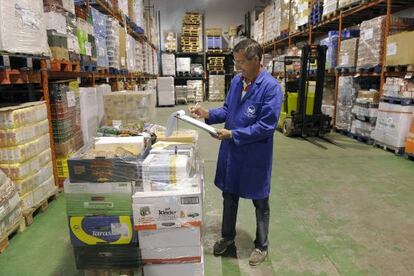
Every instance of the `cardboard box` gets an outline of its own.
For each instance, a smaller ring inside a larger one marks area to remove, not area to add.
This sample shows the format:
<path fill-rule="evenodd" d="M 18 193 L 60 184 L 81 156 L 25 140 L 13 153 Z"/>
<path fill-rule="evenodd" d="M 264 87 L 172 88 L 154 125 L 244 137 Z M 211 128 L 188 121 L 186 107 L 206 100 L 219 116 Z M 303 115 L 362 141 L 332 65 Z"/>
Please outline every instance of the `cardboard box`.
<path fill-rule="evenodd" d="M 143 267 L 144 275 L 171 276 L 204 276 L 204 260 L 198 263 L 190 263 L 168 264 L 156 264 L 146 265 Z"/>
<path fill-rule="evenodd" d="M 188 226 L 200 226 L 202 222 L 202 196 L 200 186 L 196 186 L 172 191 L 146 192 L 138 192 L 133 195 L 133 206 L 134 228 L 139 231 L 142 230 L 150 230 Z"/>
<path fill-rule="evenodd" d="M 388 66 L 405 65 L 409 65 L 414 64 L 414 52 L 411 48 L 414 41 L 414 32 L 405 32 L 394 35 L 387 37 L 387 47 L 386 60 L 385 65 Z"/>
<path fill-rule="evenodd" d="M 201 231 L 200 227 L 193 227 L 189 228 L 185 227 L 179 228 L 139 231 L 138 234 L 139 243 L 142 255 L 143 264 L 183 263 L 194 263 L 201 262 L 202 251 L 201 240 Z"/>
<path fill-rule="evenodd" d="M 121 245 L 136 244 L 137 240 L 136 232 L 133 230 L 132 223 L 132 218 L 129 216 L 75 216 L 73 217 L 69 217 L 69 225 L 71 242 L 73 246 L 100 245 Z"/>
<path fill-rule="evenodd" d="M 126 157 L 112 157 L 108 158 L 104 157 L 89 157 L 88 152 L 92 151 L 93 143 L 85 146 L 80 150 L 72 158 L 68 159 L 69 177 L 71 182 L 75 183 L 84 182 L 130 182 L 128 181 L 137 182 L 142 182 L 142 173 L 141 166 L 142 162 L 147 156 L 150 149 L 150 145 L 147 145 L 146 149 L 138 156 Z"/>
<path fill-rule="evenodd" d="M 99 137 L 95 142 L 94 147 L 96 151 L 109 152 L 117 152 L 119 148 L 124 151 L 128 151 L 130 153 L 134 155 L 140 155 L 145 147 L 145 142 L 143 136 L 134 136 L 130 137 Z"/>
<path fill-rule="evenodd" d="M 174 131 L 171 136 L 167 137 L 165 137 L 165 132 L 161 131 L 156 131 L 157 141 L 178 142 L 185 143 L 189 143 L 196 144 L 198 140 L 198 135 L 197 131 L 193 130 L 177 130 L 179 131 Z"/>
<path fill-rule="evenodd" d="M 379 92 L 376 90 L 359 90 L 357 96 L 358 99 L 365 99 L 370 102 L 377 103 L 379 102 L 380 96 Z"/>
<path fill-rule="evenodd" d="M 351 38 L 353 39 L 348 39 L 341 42 L 341 46 L 339 56 L 339 62 L 338 67 L 349 68 L 357 67 L 356 66 L 357 62 L 358 50 L 358 43 L 359 39 L 357 38 Z"/>
<path fill-rule="evenodd" d="M 132 216 L 132 197 L 134 184 L 131 182 L 97 183 L 71 183 L 67 180 L 64 185 L 64 190 L 66 202 L 66 210 L 68 216 L 92 216 L 96 215 L 115 216 Z"/>
<path fill-rule="evenodd" d="M 135 245 L 105 245 L 103 246 L 88 246 L 74 247 L 74 253 L 76 265 L 76 269 L 106 269 L 123 268 L 130 269 L 141 265 L 140 259 L 139 248 Z"/>

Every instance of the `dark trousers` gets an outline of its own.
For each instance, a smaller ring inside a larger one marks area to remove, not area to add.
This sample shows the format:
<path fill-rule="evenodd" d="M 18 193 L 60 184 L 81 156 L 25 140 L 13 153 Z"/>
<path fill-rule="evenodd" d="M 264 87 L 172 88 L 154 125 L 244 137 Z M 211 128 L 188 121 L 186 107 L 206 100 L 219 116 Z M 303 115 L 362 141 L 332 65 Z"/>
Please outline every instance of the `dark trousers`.
<path fill-rule="evenodd" d="M 257 200 L 252 200 L 255 207 L 256 219 L 256 229 L 255 248 L 262 250 L 267 250 L 268 244 L 268 240 L 269 218 L 270 214 L 269 203 L 268 197 L 263 199 Z M 223 192 L 223 207 L 222 230 L 222 237 L 226 240 L 234 240 L 236 235 L 236 226 L 239 196 L 234 194 L 228 193 Z"/>

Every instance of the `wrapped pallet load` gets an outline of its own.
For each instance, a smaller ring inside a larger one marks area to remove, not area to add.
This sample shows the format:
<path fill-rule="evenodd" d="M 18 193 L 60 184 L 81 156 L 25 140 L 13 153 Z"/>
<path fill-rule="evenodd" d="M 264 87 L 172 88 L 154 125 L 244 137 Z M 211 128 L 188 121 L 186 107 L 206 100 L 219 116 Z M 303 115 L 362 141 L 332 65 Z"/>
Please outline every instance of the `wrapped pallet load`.
<path fill-rule="evenodd" d="M 106 39 L 107 31 L 107 16 L 101 13 L 97 10 L 93 8 L 91 8 L 91 12 L 93 21 L 93 29 L 94 29 L 97 53 L 97 66 L 102 67 L 108 67 L 109 65 L 107 51 L 107 43 Z"/>
<path fill-rule="evenodd" d="M 19 0 L 14 0 L 6 1 L 0 1 L 0 50 L 3 51 L 13 53 L 23 53 L 37 55 L 49 55 L 46 30 L 44 19 L 43 5 L 43 1 Z"/>
<path fill-rule="evenodd" d="M 341 76 L 339 79 L 339 89 L 337 103 L 336 116 L 336 120 L 335 124 L 337 128 L 346 131 L 350 131 L 351 126 L 352 114 L 352 108 L 356 95 L 356 91 L 354 83 L 354 79 L 351 75 L 350 77 Z"/>

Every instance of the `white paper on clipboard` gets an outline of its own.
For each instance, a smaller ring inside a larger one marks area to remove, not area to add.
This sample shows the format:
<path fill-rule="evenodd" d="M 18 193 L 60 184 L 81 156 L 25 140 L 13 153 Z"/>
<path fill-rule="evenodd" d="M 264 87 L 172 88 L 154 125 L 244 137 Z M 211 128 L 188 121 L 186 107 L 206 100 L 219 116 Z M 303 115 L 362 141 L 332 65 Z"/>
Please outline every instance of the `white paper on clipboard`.
<path fill-rule="evenodd" d="M 175 128 L 177 118 L 178 119 L 179 119 L 190 124 L 199 128 L 209 133 L 214 136 L 217 136 L 217 132 L 216 132 L 215 128 L 208 125 L 203 122 L 186 115 L 184 110 L 180 110 L 171 114 L 169 117 L 165 134 L 167 138 L 168 137 L 171 136 Z"/>

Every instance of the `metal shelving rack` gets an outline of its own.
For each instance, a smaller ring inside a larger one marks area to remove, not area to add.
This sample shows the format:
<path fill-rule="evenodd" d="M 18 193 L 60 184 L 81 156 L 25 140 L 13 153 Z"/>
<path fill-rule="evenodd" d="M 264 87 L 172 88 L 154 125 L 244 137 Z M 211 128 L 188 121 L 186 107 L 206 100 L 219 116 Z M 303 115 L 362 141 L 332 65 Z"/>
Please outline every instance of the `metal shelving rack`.
<path fill-rule="evenodd" d="M 0 85 L 28 85 L 29 87 L 32 85 L 37 85 L 41 87 L 42 95 L 42 100 L 46 102 L 49 125 L 50 147 L 52 152 L 53 172 L 56 186 L 59 186 L 59 179 L 57 173 L 55 149 L 51 116 L 49 93 L 49 80 L 66 80 L 81 79 L 89 84 L 87 86 L 95 86 L 96 82 L 104 80 L 109 83 L 115 83 L 119 80 L 133 80 L 141 82 L 151 79 L 157 78 L 157 75 L 152 75 L 140 72 L 129 73 L 125 74 L 111 74 L 95 72 L 74 72 L 52 71 L 50 69 L 50 60 L 47 56 L 40 58 L 40 70 L 27 70 L 27 68 L 15 69 L 10 69 L 7 74 L 5 70 L 0 70 Z M 137 40 L 143 42 L 147 42 L 153 49 L 157 50 L 157 47 L 152 44 L 144 34 L 140 34 L 133 31 L 130 25 L 127 24 L 125 18 L 121 14 L 119 10 L 113 10 L 101 0 L 95 0 L 92 5 L 89 0 L 86 0 L 86 8 L 89 13 L 90 6 L 92 6 L 104 14 L 118 19 L 121 26 L 126 27 L 128 33 Z"/>
<path fill-rule="evenodd" d="M 363 21 L 371 19 L 379 16 L 386 15 L 386 28 L 384 34 L 384 43 L 381 58 L 381 65 L 383 65 L 385 61 L 387 38 L 389 34 L 391 14 L 414 7 L 414 1 L 408 0 L 366 0 L 358 6 L 340 11 L 335 15 L 326 20 L 323 20 L 315 25 L 311 25 L 309 21 L 307 26 L 304 30 L 293 33 L 289 33 L 287 37 L 279 39 L 274 39 L 273 41 L 263 44 L 263 52 L 266 53 L 272 52 L 272 55 L 275 56 L 276 50 L 289 47 L 297 43 L 306 41 L 311 44 L 314 43 L 316 37 L 326 35 L 328 31 L 337 30 L 339 36 L 338 40 L 337 59 L 339 58 L 339 52 L 341 48 L 341 37 L 343 29 L 360 24 Z M 335 123 L 336 111 L 336 105 L 338 94 L 338 87 L 339 77 L 345 75 L 354 75 L 358 74 L 363 77 L 373 77 L 380 78 L 380 94 L 382 97 L 383 89 L 386 77 L 391 76 L 404 76 L 404 72 L 386 72 L 384 66 L 381 67 L 381 73 L 354 73 L 342 74 L 337 72 L 333 73 L 327 71 L 328 76 L 331 75 L 335 77 L 334 114 L 333 120 Z M 310 8 L 314 0 L 308 0 Z M 275 77 L 281 77 L 281 74 L 274 74 Z M 290 0 L 290 5 L 293 3 Z"/>

